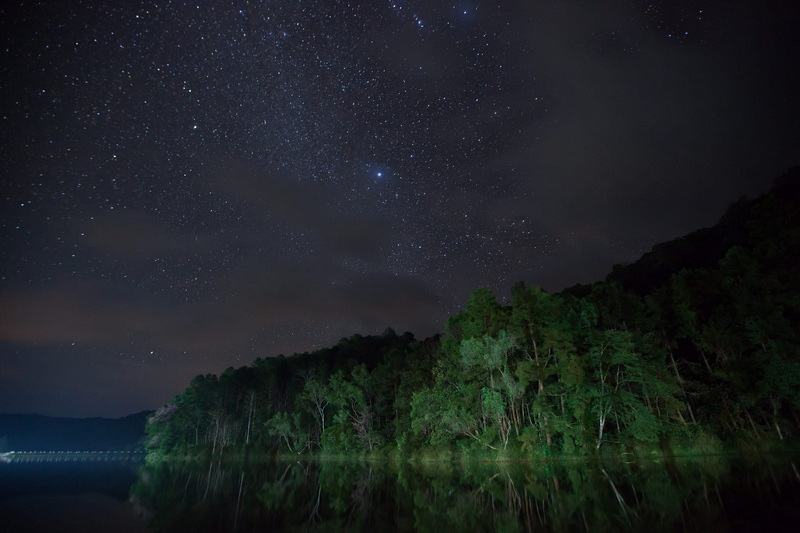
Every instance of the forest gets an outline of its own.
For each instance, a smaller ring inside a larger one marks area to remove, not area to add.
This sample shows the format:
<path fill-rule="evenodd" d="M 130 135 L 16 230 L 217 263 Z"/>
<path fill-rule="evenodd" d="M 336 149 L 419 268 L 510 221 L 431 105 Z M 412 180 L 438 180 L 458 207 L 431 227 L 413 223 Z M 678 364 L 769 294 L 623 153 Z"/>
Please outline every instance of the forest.
<path fill-rule="evenodd" d="M 791 446 L 800 428 L 800 170 L 795 167 L 779 178 L 767 194 L 732 204 L 717 225 L 657 246 L 637 262 L 615 268 L 604 281 L 572 287 L 554 295 L 520 282 L 513 287 L 509 301 L 502 304 L 488 288 L 474 290 L 462 312 L 450 318 L 439 335 L 422 341 L 388 329 L 380 336 L 353 335 L 326 349 L 308 353 L 257 359 L 249 366 L 225 369 L 220 375 L 199 375 L 148 419 L 146 445 L 150 459 L 239 452 L 394 457 L 451 457 L 459 454 L 489 458 L 540 458 L 590 455 L 653 455 L 764 451 Z"/>

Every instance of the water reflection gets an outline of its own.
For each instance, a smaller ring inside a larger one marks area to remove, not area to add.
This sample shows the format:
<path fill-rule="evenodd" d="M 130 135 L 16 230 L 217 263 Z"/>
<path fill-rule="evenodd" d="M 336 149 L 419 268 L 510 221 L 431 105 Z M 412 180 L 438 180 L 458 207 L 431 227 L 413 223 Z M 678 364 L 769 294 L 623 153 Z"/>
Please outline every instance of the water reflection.
<path fill-rule="evenodd" d="M 534 530 L 589 531 L 620 530 L 742 530 L 756 528 L 796 530 L 800 503 L 800 476 L 792 459 L 731 460 L 718 458 L 672 460 L 638 463 L 458 464 L 439 463 L 410 465 L 368 464 L 353 462 L 266 462 L 146 465 L 131 491 L 131 501 L 153 531 L 437 531 L 530 531 Z"/>
<path fill-rule="evenodd" d="M 138 461 L 125 454 L 124 460 L 110 460 L 106 457 L 92 458 L 75 454 L 58 458 L 54 453 L 45 458 L 16 456 L 12 461 L 0 462 L 0 531 L 19 532 L 113 531 L 119 533 L 145 531 L 144 523 L 133 515 L 128 501 L 131 487 L 138 479 L 138 472 L 142 463 L 140 455 Z"/>

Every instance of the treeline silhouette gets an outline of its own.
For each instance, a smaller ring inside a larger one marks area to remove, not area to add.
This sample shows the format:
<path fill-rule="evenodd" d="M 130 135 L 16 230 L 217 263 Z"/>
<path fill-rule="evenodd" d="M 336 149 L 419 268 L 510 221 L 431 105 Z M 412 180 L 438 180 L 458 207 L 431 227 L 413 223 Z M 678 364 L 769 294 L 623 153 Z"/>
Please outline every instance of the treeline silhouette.
<path fill-rule="evenodd" d="M 572 287 L 555 295 L 522 283 L 513 286 L 509 303 L 502 306 L 489 289 L 476 289 L 463 312 L 449 319 L 442 334 L 423 341 L 388 330 L 381 336 L 354 335 L 323 351 L 255 360 L 251 366 L 227 369 L 220 375 L 200 375 L 149 419 L 146 446 L 153 456 L 215 453 L 243 449 L 341 454 L 385 453 L 410 454 L 438 451 L 533 457 L 594 453 L 715 453 L 732 446 L 743 451 L 779 446 L 796 438 L 800 421 L 800 167 L 778 178 L 770 192 L 756 199 L 735 202 L 717 225 L 658 246 L 632 265 L 615 267 L 605 281 Z"/>

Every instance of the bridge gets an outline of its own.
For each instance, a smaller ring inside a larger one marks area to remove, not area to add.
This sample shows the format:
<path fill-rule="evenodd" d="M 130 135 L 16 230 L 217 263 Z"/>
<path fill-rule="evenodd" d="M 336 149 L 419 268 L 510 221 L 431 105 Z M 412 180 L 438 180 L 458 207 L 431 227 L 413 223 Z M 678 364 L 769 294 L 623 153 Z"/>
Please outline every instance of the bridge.
<path fill-rule="evenodd" d="M 142 451 L 12 451 L 8 452 L 0 453 L 0 462 L 9 463 L 35 463 L 58 462 L 87 462 L 110 461 L 138 461 L 142 459 L 146 452 Z"/>

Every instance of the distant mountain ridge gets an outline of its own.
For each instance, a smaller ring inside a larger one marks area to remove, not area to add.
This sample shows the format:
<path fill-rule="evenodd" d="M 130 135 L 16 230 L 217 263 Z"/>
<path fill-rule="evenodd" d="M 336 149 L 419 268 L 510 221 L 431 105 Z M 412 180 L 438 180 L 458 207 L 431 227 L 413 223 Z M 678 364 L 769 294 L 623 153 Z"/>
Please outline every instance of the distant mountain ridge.
<path fill-rule="evenodd" d="M 145 411 L 117 419 L 103 418 L 62 418 L 31 414 L 0 414 L 0 452 L 9 451 L 117 451 L 142 449 L 142 444 L 146 419 L 152 412 Z"/>

